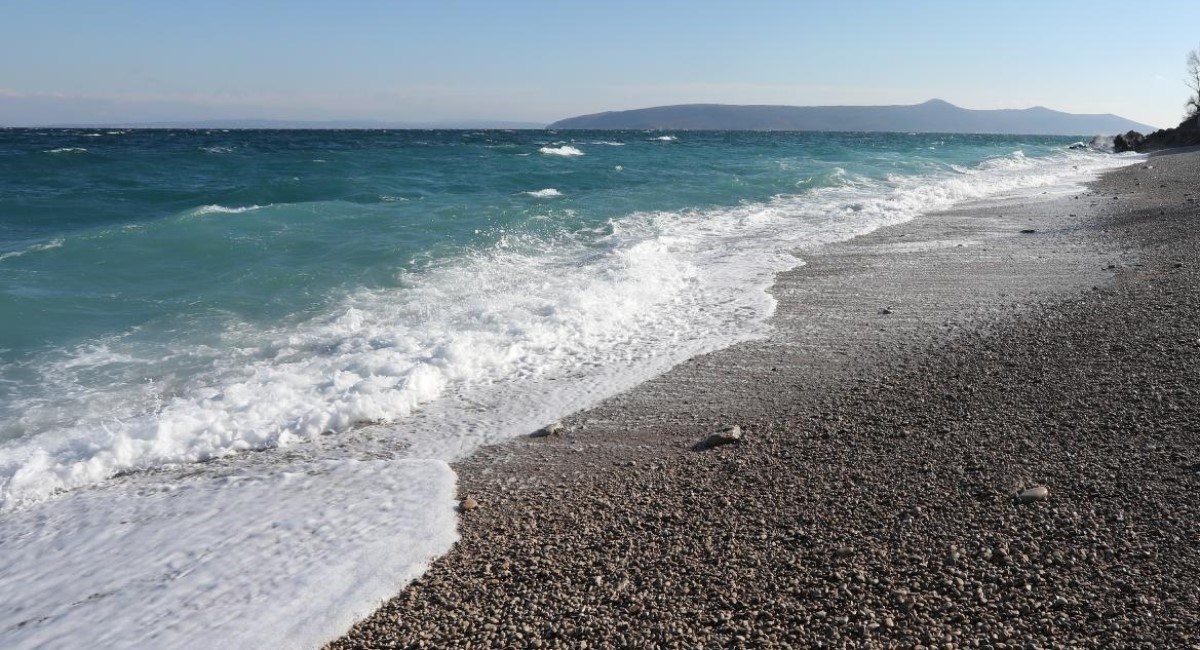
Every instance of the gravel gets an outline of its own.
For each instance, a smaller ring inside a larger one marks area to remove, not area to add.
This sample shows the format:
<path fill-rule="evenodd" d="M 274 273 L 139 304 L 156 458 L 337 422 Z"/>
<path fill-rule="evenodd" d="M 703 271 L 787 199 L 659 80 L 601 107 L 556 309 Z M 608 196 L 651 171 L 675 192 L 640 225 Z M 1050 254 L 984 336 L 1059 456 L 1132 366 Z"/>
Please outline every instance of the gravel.
<path fill-rule="evenodd" d="M 982 206 L 934 215 L 827 248 L 800 252 L 807 265 L 781 275 L 773 292 L 780 301 L 773 336 L 691 360 L 654 381 L 566 420 L 559 435 L 523 439 L 484 450 L 457 465 L 461 492 L 483 506 L 462 513 L 460 543 L 425 574 L 330 648 L 453 647 L 609 648 L 644 647 L 1198 647 L 1200 639 L 1200 325 L 1200 204 L 1200 153 L 1157 156 L 1109 175 L 1074 195 Z M 739 443 L 697 450 L 696 441 L 733 424 L 744 434 Z"/>

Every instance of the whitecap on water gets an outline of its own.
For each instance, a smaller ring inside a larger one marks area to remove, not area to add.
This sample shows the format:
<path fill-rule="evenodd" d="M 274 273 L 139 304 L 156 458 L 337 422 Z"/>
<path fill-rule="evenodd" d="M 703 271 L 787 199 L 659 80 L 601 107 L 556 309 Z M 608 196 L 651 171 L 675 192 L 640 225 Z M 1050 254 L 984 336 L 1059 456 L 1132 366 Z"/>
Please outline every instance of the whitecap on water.
<path fill-rule="evenodd" d="M 261 209 L 268 206 L 253 205 L 229 207 L 215 204 L 198 207 L 190 212 L 194 216 L 199 216 L 211 214 L 238 214 Z"/>
<path fill-rule="evenodd" d="M 60 238 L 56 238 L 47 242 L 39 243 L 22 250 L 9 252 L 0 254 L 0 261 L 25 255 L 29 253 L 54 249 L 64 245 L 66 239 Z"/>
<path fill-rule="evenodd" d="M 558 147 L 548 146 L 540 147 L 539 152 L 545 155 L 551 155 L 568 157 L 575 156 L 583 156 L 584 152 L 570 145 L 563 145 Z"/>
<path fill-rule="evenodd" d="M 522 194 L 537 198 L 549 198 L 562 196 L 562 193 L 558 190 L 554 188 L 546 188 L 541 190 L 521 192 Z"/>

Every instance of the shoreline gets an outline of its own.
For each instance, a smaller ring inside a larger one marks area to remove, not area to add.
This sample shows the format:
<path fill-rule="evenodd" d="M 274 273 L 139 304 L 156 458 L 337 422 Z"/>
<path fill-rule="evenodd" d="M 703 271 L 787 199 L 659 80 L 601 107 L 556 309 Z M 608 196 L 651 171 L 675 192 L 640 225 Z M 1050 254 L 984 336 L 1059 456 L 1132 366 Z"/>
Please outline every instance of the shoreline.
<path fill-rule="evenodd" d="M 461 496 L 472 495 L 482 506 L 460 517 L 459 543 L 406 589 L 329 648 L 512 645 L 535 647 L 797 645 L 962 645 L 972 641 L 1049 644 L 1195 643 L 1200 606 L 1200 536 L 1185 525 L 1200 513 L 1187 497 L 1200 483 L 1192 422 L 1200 422 L 1200 343 L 1195 338 L 1198 274 L 1195 187 L 1200 153 L 1158 156 L 1106 174 L 1079 194 L 949 210 L 801 254 L 806 264 L 778 276 L 771 293 L 779 300 L 770 336 L 698 357 L 568 420 L 562 437 L 524 438 L 488 447 L 455 464 Z M 726 423 L 740 425 L 748 437 L 742 444 L 697 452 L 694 443 Z M 1017 505 L 1013 495 L 1036 484 L 1049 487 L 1048 502 Z"/>

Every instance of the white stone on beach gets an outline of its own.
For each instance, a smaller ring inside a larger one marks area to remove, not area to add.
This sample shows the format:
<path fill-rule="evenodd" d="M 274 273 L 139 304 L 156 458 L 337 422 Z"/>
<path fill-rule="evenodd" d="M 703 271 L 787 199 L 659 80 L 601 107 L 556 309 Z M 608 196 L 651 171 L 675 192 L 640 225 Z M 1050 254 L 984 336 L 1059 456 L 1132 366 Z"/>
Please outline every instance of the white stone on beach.
<path fill-rule="evenodd" d="M 1036 486 L 1025 490 L 1018 494 L 1017 498 L 1020 503 L 1030 503 L 1044 501 L 1048 498 L 1049 494 L 1048 488 L 1041 486 Z"/>

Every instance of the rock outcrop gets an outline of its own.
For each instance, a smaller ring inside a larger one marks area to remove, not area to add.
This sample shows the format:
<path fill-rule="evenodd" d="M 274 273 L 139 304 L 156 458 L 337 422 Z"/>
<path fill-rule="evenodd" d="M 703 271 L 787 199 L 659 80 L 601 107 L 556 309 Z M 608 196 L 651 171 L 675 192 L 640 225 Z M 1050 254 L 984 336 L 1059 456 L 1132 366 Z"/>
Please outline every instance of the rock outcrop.
<path fill-rule="evenodd" d="M 1133 151 L 1144 153 L 1166 149 L 1193 146 L 1200 146 L 1200 114 L 1186 119 L 1174 128 L 1162 129 L 1145 136 L 1135 131 L 1131 131 L 1115 137 L 1113 143 L 1115 152 Z"/>
<path fill-rule="evenodd" d="M 1143 145 L 1146 139 L 1144 135 L 1136 131 L 1130 130 L 1124 134 L 1120 134 L 1114 137 L 1113 143 L 1114 151 L 1118 153 L 1129 151 L 1137 151 L 1139 147 Z"/>

